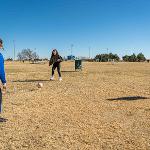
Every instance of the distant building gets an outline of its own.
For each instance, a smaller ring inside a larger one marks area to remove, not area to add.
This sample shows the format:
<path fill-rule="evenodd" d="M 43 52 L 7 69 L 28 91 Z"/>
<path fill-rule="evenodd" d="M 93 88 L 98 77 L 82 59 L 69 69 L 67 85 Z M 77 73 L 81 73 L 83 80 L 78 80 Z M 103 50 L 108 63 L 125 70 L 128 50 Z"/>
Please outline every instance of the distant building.
<path fill-rule="evenodd" d="M 72 55 L 68 55 L 70 56 L 67 56 L 67 60 L 74 60 L 75 58 L 76 57 Z"/>
<path fill-rule="evenodd" d="M 93 59 L 88 57 L 84 57 L 81 56 L 77 58 L 83 60 L 81 61 L 85 61 L 92 62 L 96 60 Z"/>
<path fill-rule="evenodd" d="M 82 57 L 77 57 L 82 60 L 86 60 L 90 58 L 88 57 L 84 57 L 80 56 Z"/>

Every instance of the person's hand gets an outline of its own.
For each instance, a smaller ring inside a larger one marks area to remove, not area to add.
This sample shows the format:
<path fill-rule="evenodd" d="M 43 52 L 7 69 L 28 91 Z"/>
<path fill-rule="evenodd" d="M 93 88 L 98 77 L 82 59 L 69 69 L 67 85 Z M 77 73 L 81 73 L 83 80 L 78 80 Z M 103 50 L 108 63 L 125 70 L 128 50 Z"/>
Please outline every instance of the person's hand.
<path fill-rule="evenodd" d="M 53 65 L 52 64 L 52 61 L 49 61 L 49 66 Z"/>
<path fill-rule="evenodd" d="M 6 86 L 7 88 L 6 84 L 7 83 L 3 84 L 3 90 L 6 90 Z"/>
<path fill-rule="evenodd" d="M 7 93 L 6 92 L 6 84 L 7 83 L 3 84 L 2 91 L 3 94 Z"/>
<path fill-rule="evenodd" d="M 60 62 L 62 60 L 58 59 L 57 62 Z"/>

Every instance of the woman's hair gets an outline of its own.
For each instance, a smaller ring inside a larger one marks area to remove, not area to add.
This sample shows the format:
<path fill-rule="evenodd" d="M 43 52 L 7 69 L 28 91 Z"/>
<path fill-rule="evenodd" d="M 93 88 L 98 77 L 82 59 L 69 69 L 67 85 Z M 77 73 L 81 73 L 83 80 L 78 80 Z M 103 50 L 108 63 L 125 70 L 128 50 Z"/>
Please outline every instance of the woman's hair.
<path fill-rule="evenodd" d="M 1 38 L 0 40 L 0 44 L 3 44 L 3 40 Z"/>
<path fill-rule="evenodd" d="M 53 49 L 52 52 L 51 57 L 53 57 L 54 56 L 53 52 L 56 51 L 56 56 L 59 56 L 57 49 Z"/>

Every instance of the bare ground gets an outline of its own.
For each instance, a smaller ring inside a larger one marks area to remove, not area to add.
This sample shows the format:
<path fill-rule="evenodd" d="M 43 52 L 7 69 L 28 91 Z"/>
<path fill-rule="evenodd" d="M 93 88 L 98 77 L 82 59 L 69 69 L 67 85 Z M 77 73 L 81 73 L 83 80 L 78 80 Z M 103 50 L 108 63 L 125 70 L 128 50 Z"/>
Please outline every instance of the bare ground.
<path fill-rule="evenodd" d="M 6 68 L 8 84 L 7 92 L 3 98 L 3 103 L 4 111 L 0 119 L 0 150 L 72 150 L 150 150 L 150 64 L 146 63 L 120 63 L 113 65 L 105 63 L 84 63 L 83 70 L 84 71 L 74 72 L 73 63 L 63 62 L 62 65 L 62 71 L 63 81 L 59 83 L 57 73 L 56 76 L 55 81 L 49 81 L 50 75 L 50 71 L 48 64 L 6 63 Z M 42 82 L 45 86 L 39 90 L 36 86 L 38 82 Z"/>

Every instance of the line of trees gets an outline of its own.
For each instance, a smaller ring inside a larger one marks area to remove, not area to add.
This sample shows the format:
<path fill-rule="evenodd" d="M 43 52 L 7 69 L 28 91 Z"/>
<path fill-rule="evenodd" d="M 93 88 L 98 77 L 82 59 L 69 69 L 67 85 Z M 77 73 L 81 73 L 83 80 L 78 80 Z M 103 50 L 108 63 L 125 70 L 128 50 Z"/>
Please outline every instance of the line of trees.
<path fill-rule="evenodd" d="M 111 58 L 113 61 L 113 59 L 117 61 L 121 60 L 120 59 L 118 55 L 116 54 L 108 53 L 110 54 L 100 54 L 96 55 L 95 60 L 98 60 L 100 62 L 108 62 Z"/>
<path fill-rule="evenodd" d="M 18 53 L 17 57 L 19 61 L 30 61 L 35 62 L 39 60 L 40 60 L 39 57 L 39 55 L 37 53 L 30 49 L 23 49 L 22 51 Z M 95 60 L 101 62 L 108 62 L 110 60 L 120 61 L 120 57 L 116 54 L 111 53 L 107 54 L 99 54 L 95 56 Z M 137 55 L 133 53 L 132 55 L 126 55 L 122 57 L 122 60 L 126 62 L 142 62 L 146 61 L 146 59 L 143 53 L 140 53 Z"/>
<path fill-rule="evenodd" d="M 145 54 L 140 53 L 137 55 L 133 53 L 132 55 L 126 55 L 122 57 L 123 61 L 128 62 L 142 62 L 146 61 L 146 59 L 144 55 Z"/>
<path fill-rule="evenodd" d="M 110 54 L 99 54 L 95 56 L 95 60 L 101 62 L 108 62 L 110 60 L 120 61 L 120 57 L 116 54 L 108 53 Z M 142 62 L 146 61 L 146 59 L 143 53 L 140 53 L 137 55 L 133 53 L 132 55 L 126 55 L 122 57 L 122 60 L 126 62 Z"/>

